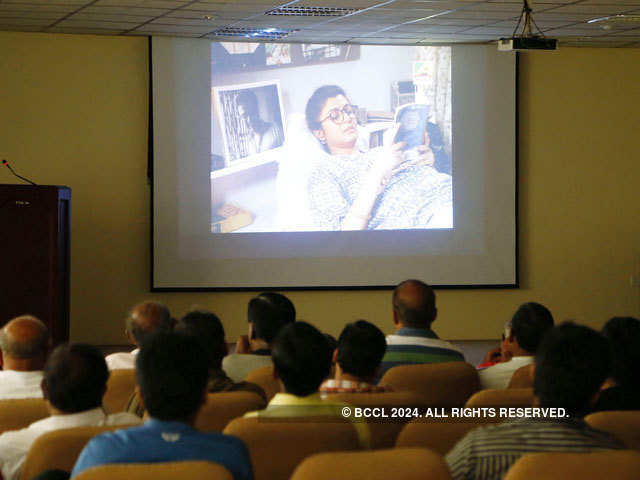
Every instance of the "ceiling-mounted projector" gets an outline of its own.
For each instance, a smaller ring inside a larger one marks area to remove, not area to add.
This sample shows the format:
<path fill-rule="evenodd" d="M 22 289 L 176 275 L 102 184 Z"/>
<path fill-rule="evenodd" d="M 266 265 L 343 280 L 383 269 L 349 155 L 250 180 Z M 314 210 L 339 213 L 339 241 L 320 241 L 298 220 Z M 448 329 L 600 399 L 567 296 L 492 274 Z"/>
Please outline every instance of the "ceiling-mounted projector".
<path fill-rule="evenodd" d="M 557 47 L 557 41 L 558 40 L 539 36 L 533 36 L 529 37 L 521 37 L 501 38 L 498 42 L 498 50 L 501 51 L 536 50 L 555 50 Z"/>
<path fill-rule="evenodd" d="M 557 40 L 545 37 L 535 22 L 532 12 L 527 0 L 523 0 L 523 8 L 517 24 L 511 37 L 507 38 L 500 38 L 498 41 L 498 51 L 516 51 L 539 50 L 555 50 L 557 46 Z M 522 30 L 519 35 L 517 32 L 522 22 Z M 537 33 L 533 31 L 532 25 L 536 27 Z"/>

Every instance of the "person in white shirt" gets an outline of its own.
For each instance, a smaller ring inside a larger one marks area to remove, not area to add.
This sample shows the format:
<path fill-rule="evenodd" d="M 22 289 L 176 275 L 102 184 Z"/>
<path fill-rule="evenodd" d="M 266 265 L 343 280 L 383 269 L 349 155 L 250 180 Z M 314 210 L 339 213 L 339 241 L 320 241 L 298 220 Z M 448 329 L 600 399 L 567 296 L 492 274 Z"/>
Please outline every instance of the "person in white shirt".
<path fill-rule="evenodd" d="M 241 336 L 236 344 L 235 353 L 228 355 L 223 359 L 222 368 L 231 379 L 235 382 L 243 381 L 250 372 L 260 367 L 272 365 L 271 352 L 271 345 L 282 328 L 295 321 L 296 313 L 293 303 L 284 295 L 273 292 L 260 293 L 248 303 L 249 334 Z"/>
<path fill-rule="evenodd" d="M 82 344 L 61 345 L 53 351 L 44 368 L 44 377 L 42 383 L 43 396 L 47 402 L 51 417 L 32 423 L 29 427 L 19 430 L 6 432 L 0 435 L 0 471 L 4 480 L 17 480 L 20 476 L 22 465 L 33 442 L 41 435 L 47 432 L 61 429 L 86 426 L 130 425 L 139 423 L 140 419 L 133 414 L 125 413 L 107 415 L 102 408 L 102 398 L 106 390 L 106 385 L 109 374 L 103 355 L 95 346 Z"/>
<path fill-rule="evenodd" d="M 540 303 L 530 302 L 520 306 L 510 321 L 506 324 L 498 363 L 478 371 L 481 389 L 503 389 L 507 387 L 514 372 L 522 367 L 533 363 L 539 346 L 545 334 L 553 328 L 554 322 L 551 312 Z"/>
<path fill-rule="evenodd" d="M 43 376 L 42 372 L 49 346 L 49 333 L 46 325 L 34 316 L 25 315 L 10 320 L 0 331 L 0 350 L 2 354 L 0 361 L 3 370 L 0 373 L 0 399 L 38 398 L 42 398 L 41 384 Z"/>
<path fill-rule="evenodd" d="M 146 301 L 135 306 L 131 311 L 126 320 L 126 326 L 125 333 L 130 343 L 138 347 L 145 336 L 158 332 L 167 332 L 172 329 L 173 323 L 170 313 L 167 307 L 158 302 Z M 135 369 L 135 363 L 139 348 L 137 348 L 130 352 L 121 352 L 110 354 L 105 358 L 109 370 L 124 369 Z"/>

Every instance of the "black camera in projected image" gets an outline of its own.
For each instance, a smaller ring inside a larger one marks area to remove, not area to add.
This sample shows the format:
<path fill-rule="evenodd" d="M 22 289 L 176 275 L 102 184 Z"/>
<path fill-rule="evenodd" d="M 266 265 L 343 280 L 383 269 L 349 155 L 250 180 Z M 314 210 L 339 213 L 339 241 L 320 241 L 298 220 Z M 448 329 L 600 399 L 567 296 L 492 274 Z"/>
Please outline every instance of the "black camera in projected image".
<path fill-rule="evenodd" d="M 453 229 L 452 131 L 451 108 L 451 47 L 395 47 L 301 44 L 215 43 L 211 47 L 211 66 L 212 111 L 211 232 L 218 233 L 433 229 Z M 360 190 L 360 185 L 380 185 L 379 189 Z"/>

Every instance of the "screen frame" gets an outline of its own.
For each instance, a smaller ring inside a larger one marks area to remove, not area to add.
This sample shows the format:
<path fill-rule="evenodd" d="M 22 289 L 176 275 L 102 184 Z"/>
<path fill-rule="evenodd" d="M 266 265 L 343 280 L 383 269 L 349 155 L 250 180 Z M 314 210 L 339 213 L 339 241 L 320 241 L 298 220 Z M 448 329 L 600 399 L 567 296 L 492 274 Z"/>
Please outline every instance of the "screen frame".
<path fill-rule="evenodd" d="M 150 262 L 149 291 L 153 293 L 158 292 L 244 292 L 277 291 L 363 291 L 388 290 L 393 289 L 397 285 L 336 286 L 293 286 L 209 287 L 156 287 L 154 283 L 155 254 L 154 194 L 154 164 L 153 69 L 152 41 L 154 37 L 148 36 L 148 72 L 149 78 L 148 101 L 149 108 L 148 117 L 148 133 L 147 180 L 150 186 Z M 451 290 L 470 290 L 487 289 L 496 290 L 520 288 L 519 207 L 519 89 L 520 82 L 519 52 L 515 52 L 515 68 L 514 131 L 515 135 L 514 144 L 514 167 L 515 179 L 514 206 L 515 210 L 514 223 L 515 230 L 514 235 L 514 262 L 515 270 L 513 283 L 497 284 L 430 284 L 434 289 Z M 457 44 L 438 44 L 438 46 L 454 46 Z M 413 46 L 410 44 L 393 44 L 400 46 Z"/>

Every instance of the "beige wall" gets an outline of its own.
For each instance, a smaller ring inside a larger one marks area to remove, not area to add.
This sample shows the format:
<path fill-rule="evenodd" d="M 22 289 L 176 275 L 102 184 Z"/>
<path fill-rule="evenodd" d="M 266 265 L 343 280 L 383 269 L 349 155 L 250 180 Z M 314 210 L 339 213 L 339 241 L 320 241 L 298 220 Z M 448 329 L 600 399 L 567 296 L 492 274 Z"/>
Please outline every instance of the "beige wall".
<path fill-rule="evenodd" d="M 598 327 L 611 315 L 640 315 L 640 289 L 631 285 L 631 274 L 640 275 L 640 177 L 638 111 L 640 104 L 640 49 L 562 49 L 555 53 L 536 53 L 521 55 L 520 110 L 520 243 L 521 290 L 438 291 L 439 320 L 434 327 L 444 338 L 477 339 L 498 337 L 503 323 L 522 301 L 537 300 L 549 306 L 558 320 L 570 318 Z M 71 340 L 108 344 L 124 343 L 122 320 L 128 307 L 141 299 L 155 298 L 166 302 L 178 316 L 194 305 L 206 306 L 221 315 L 231 339 L 246 330 L 245 309 L 250 293 L 182 293 L 149 295 L 149 187 L 146 180 L 148 67 L 147 38 L 136 38 L 0 33 L 0 156 L 11 160 L 16 170 L 42 184 L 69 185 L 73 190 L 71 277 Z M 390 291 L 345 292 L 290 292 L 300 317 L 335 335 L 346 321 L 366 317 L 390 331 Z M 0 183 L 15 183 L 7 171 L 0 171 Z"/>

